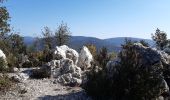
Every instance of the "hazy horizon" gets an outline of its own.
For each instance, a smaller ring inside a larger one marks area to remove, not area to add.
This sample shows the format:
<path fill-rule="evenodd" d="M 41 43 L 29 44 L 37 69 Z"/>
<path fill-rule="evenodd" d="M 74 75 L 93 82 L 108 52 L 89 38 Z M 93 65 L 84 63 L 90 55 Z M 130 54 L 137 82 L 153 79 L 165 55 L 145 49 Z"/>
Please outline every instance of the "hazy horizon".
<path fill-rule="evenodd" d="M 170 19 L 169 21 L 170 15 L 170 5 L 169 7 L 170 1 L 168 0 L 144 0 L 140 1 L 134 0 L 111 0 L 107 1 L 103 0 L 76 0 L 72 1 L 64 0 L 52 0 L 48 1 L 36 0 L 24 0 L 20 1 L 16 0 L 8 0 L 5 5 L 9 11 L 11 17 L 11 21 L 10 23 L 14 30 L 21 32 L 21 36 L 39 36 L 43 27 L 48 26 L 54 31 L 61 22 L 63 21 L 68 24 L 73 36 L 77 36 L 96 37 L 101 39 L 119 37 L 133 37 L 138 38 L 151 39 L 151 33 L 155 32 L 156 28 L 160 28 L 160 30 L 165 31 L 170 39 Z"/>

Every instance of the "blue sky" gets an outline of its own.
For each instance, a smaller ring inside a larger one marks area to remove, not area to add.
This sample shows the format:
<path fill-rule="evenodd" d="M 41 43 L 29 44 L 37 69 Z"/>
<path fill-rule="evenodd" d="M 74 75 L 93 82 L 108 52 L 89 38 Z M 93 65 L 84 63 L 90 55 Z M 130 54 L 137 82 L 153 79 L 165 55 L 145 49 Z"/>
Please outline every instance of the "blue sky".
<path fill-rule="evenodd" d="M 74 36 L 89 36 L 101 38 L 122 37 L 130 37 L 147 38 L 151 38 L 151 33 L 154 33 L 157 27 L 166 32 L 167 32 L 169 39 L 170 37 L 170 0 L 8 0 L 5 4 L 10 12 L 11 20 L 11 26 L 17 31 L 21 32 L 21 35 L 28 36 L 39 36 L 44 26 L 49 26 L 54 32 L 57 27 L 62 21 L 66 22 L 70 29 L 70 30 Z"/>

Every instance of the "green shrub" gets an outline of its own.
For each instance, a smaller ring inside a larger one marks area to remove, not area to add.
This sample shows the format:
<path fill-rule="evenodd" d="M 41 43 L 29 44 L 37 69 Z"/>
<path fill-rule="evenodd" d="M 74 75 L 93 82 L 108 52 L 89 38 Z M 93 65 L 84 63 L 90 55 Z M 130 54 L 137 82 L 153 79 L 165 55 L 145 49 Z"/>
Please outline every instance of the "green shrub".
<path fill-rule="evenodd" d="M 98 62 L 100 67 L 105 67 L 107 63 L 111 58 L 111 57 L 108 53 L 108 51 L 106 47 L 102 47 L 99 52 L 96 56 L 96 60 L 95 58 L 96 62 Z"/>
<path fill-rule="evenodd" d="M 86 46 L 89 50 L 93 57 L 95 58 L 97 54 L 96 46 L 93 44 L 86 44 Z"/>
<path fill-rule="evenodd" d="M 19 67 L 19 63 L 16 56 L 15 57 L 12 53 L 8 53 L 10 54 L 7 56 L 8 68 L 9 66 L 9 71 L 14 67 Z"/>
<path fill-rule="evenodd" d="M 117 55 L 118 54 L 114 52 L 110 52 L 109 55 L 110 59 L 113 60 L 116 58 Z"/>
<path fill-rule="evenodd" d="M 47 51 L 43 50 L 45 51 L 39 51 L 28 54 L 29 58 L 29 61 L 32 62 L 33 66 L 36 67 L 41 66 L 46 63 L 52 60 L 53 58 L 53 52 L 49 50 L 50 51 L 45 50 Z"/>
<path fill-rule="evenodd" d="M 32 66 L 35 67 L 42 66 L 42 62 L 40 61 L 39 60 L 39 59 L 34 58 L 29 60 L 31 61 L 29 62 L 32 62 Z"/>
<path fill-rule="evenodd" d="M 7 64 L 3 58 L 1 56 L 0 58 L 0 72 L 4 72 L 8 70 L 7 65 Z"/>
<path fill-rule="evenodd" d="M 49 78 L 50 78 L 51 74 L 50 71 L 45 68 L 40 68 L 42 69 L 33 69 L 32 71 L 31 78 L 36 79 Z"/>
<path fill-rule="evenodd" d="M 116 73 L 113 74 L 113 91 L 114 99 L 119 100 L 125 100 L 123 99 L 130 100 L 150 100 L 159 96 L 160 94 L 162 79 L 163 78 L 161 72 L 162 74 L 162 70 L 159 64 L 146 64 L 144 65 L 141 63 L 142 59 L 145 61 L 143 57 L 145 55 L 141 55 L 134 47 L 133 43 L 131 43 L 127 42 L 126 44 L 122 46 L 123 50 L 119 53 L 120 62 L 121 61 L 119 65 L 115 66 L 112 66 L 115 68 L 116 72 Z M 146 54 L 148 54 L 147 52 Z"/>
<path fill-rule="evenodd" d="M 92 66 L 92 67 L 91 71 L 87 72 L 87 79 L 88 79 L 86 83 L 81 86 L 86 90 L 87 94 L 93 97 L 93 99 L 100 100 L 98 99 L 102 100 L 111 99 L 112 97 L 113 87 L 112 89 L 113 85 L 112 79 L 110 79 L 107 77 L 107 73 L 106 66 L 107 62 L 109 61 L 111 57 L 108 55 L 107 48 L 103 47 L 100 51 L 96 56 L 96 60 L 91 64 Z"/>
<path fill-rule="evenodd" d="M 108 73 L 106 69 L 106 62 L 104 62 L 108 60 L 103 58 L 108 58 L 103 55 L 107 53 L 99 53 L 102 54 L 98 57 L 100 58 L 97 63 L 98 63 L 99 68 L 103 68 L 101 70 L 97 71 L 96 70 L 96 65 L 92 65 L 93 69 L 87 73 L 87 81 L 83 86 L 87 93 L 95 99 L 100 100 L 105 100 L 109 99 L 118 100 L 150 100 L 157 97 L 161 94 L 162 88 L 161 84 L 163 79 L 161 66 L 159 64 L 149 65 L 151 64 L 146 65 L 142 65 L 141 63 L 142 55 L 136 51 L 133 47 L 133 43 L 130 41 L 126 41 L 126 45 L 122 45 L 122 49 L 123 49 L 119 54 L 120 63 L 114 66 L 112 66 L 114 71 L 108 77 Z"/>
<path fill-rule="evenodd" d="M 25 68 L 29 68 L 33 66 L 32 62 L 26 62 L 22 64 L 22 67 Z"/>
<path fill-rule="evenodd" d="M 96 68 L 96 64 L 94 64 L 92 65 L 92 69 L 88 74 L 87 72 L 88 81 L 84 84 L 82 86 L 86 91 L 88 95 L 93 96 L 91 97 L 95 100 L 105 100 L 110 99 L 112 98 L 113 84 L 112 80 L 107 78 L 107 73 L 105 69 Z"/>
<path fill-rule="evenodd" d="M 5 75 L 1 75 L 3 76 L 0 76 L 0 92 L 5 92 L 9 90 L 14 84 L 14 83 L 10 78 Z"/>

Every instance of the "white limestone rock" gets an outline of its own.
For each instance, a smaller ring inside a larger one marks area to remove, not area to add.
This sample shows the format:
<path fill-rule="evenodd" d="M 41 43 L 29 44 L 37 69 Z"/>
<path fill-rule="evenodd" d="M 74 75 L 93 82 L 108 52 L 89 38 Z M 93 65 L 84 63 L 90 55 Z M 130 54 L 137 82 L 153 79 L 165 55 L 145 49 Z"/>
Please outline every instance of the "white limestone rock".
<path fill-rule="evenodd" d="M 49 62 L 48 61 L 48 65 L 52 67 L 53 68 L 59 68 L 60 66 L 60 60 L 53 60 Z"/>
<path fill-rule="evenodd" d="M 62 46 L 56 46 L 54 53 L 54 59 L 58 59 L 56 60 L 68 58 L 72 60 L 73 60 L 74 64 L 76 65 L 77 64 L 79 55 L 77 51 L 68 47 L 69 46 L 64 45 Z"/>
<path fill-rule="evenodd" d="M 2 58 L 4 60 L 5 64 L 4 68 L 8 68 L 7 63 L 6 56 L 2 50 L 0 48 L 0 58 Z"/>
<path fill-rule="evenodd" d="M 50 67 L 51 71 L 51 76 L 54 78 L 56 78 L 56 82 L 54 82 L 54 83 L 58 82 L 64 85 L 80 85 L 82 81 L 81 76 L 81 69 L 75 65 L 73 61 L 71 59 L 65 58 L 66 59 L 54 60 L 48 63 L 48 67 Z"/>
<path fill-rule="evenodd" d="M 89 50 L 86 46 L 82 46 L 84 47 L 82 48 L 80 53 L 79 56 L 78 66 L 79 66 L 83 69 L 90 68 L 91 66 L 91 62 L 93 61 L 93 57 Z"/>
<path fill-rule="evenodd" d="M 72 60 L 68 59 L 65 59 L 61 61 L 62 68 L 61 66 L 60 70 L 61 74 L 72 73 L 76 72 L 75 71 L 75 67 L 77 66 L 74 65 Z"/>
<path fill-rule="evenodd" d="M 64 85 L 68 85 L 73 86 L 80 85 L 82 82 L 82 80 L 75 77 L 72 77 L 74 76 L 70 73 L 66 74 L 64 74 L 59 77 L 58 77 L 56 81 Z"/>
<path fill-rule="evenodd" d="M 2 50 L 0 48 L 0 57 L 1 57 L 5 60 L 6 60 L 6 56 Z"/>
<path fill-rule="evenodd" d="M 19 69 L 15 67 L 11 70 L 14 72 L 19 72 Z"/>
<path fill-rule="evenodd" d="M 17 82 L 22 82 L 26 81 L 29 77 L 30 76 L 24 73 L 19 73 L 17 74 L 16 74 L 13 76 L 12 77 L 13 80 Z"/>

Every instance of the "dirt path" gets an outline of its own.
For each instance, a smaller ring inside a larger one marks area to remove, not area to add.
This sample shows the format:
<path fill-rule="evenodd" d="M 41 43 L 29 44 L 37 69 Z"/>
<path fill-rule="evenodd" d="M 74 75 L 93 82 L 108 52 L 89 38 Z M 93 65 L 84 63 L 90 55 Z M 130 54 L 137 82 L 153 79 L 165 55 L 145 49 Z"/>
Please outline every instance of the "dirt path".
<path fill-rule="evenodd" d="M 53 83 L 54 79 L 29 79 L 21 83 L 17 83 L 14 89 L 13 87 L 12 90 L 8 92 L 2 96 L 0 96 L 0 100 L 90 100 L 89 98 L 83 90 L 79 87 L 73 87 L 63 86 L 58 83 L 56 84 Z"/>

